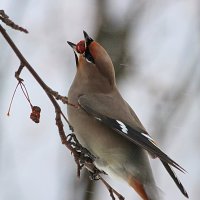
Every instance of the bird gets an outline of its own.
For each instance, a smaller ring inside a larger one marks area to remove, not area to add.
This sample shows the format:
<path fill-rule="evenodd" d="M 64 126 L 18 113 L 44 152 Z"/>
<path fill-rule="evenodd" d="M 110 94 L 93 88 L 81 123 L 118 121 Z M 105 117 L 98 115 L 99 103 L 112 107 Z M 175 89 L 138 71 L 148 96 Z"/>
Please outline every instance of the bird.
<path fill-rule="evenodd" d="M 134 111 L 122 97 L 117 87 L 116 83 L 114 66 L 110 57 L 106 51 L 99 43 L 94 40 L 83 30 L 84 39 L 76 44 L 67 41 L 74 51 L 76 63 L 76 74 L 68 92 L 68 101 L 72 104 L 78 106 L 67 106 L 67 112 L 69 121 L 73 128 L 76 136 L 81 145 L 89 151 L 95 158 L 94 163 L 97 168 L 105 172 L 109 175 L 123 180 L 129 184 L 143 200 L 159 200 L 159 192 L 154 179 L 149 161 L 150 158 L 154 159 L 158 158 L 161 162 L 179 189 L 186 198 L 189 198 L 188 194 L 172 168 L 175 168 L 184 173 L 185 171 L 181 166 L 161 150 L 142 124 Z"/>

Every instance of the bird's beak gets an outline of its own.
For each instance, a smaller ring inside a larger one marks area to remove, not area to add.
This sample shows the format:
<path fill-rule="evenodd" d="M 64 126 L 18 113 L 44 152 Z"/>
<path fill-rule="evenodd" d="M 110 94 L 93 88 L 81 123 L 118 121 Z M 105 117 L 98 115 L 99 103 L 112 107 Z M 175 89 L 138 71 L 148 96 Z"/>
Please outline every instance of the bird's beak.
<path fill-rule="evenodd" d="M 67 41 L 67 42 L 72 48 L 74 52 L 76 63 L 77 68 L 78 66 L 78 57 L 76 48 L 76 44 L 75 44 L 71 42 Z"/>
<path fill-rule="evenodd" d="M 85 40 L 85 46 L 88 47 L 91 42 L 94 41 L 84 30 L 83 32 Z"/>
<path fill-rule="evenodd" d="M 67 42 L 72 48 L 76 53 L 76 44 L 75 44 L 71 42 L 67 41 Z"/>

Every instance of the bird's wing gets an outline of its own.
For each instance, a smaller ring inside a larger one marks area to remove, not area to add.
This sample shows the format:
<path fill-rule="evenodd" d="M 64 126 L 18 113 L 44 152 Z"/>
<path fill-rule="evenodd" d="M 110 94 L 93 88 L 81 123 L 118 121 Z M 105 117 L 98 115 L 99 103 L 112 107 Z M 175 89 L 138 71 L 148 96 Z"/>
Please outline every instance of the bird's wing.
<path fill-rule="evenodd" d="M 109 127 L 119 134 L 136 144 L 150 153 L 157 156 L 161 161 L 174 167 L 183 172 L 186 171 L 178 164 L 168 156 L 158 147 L 154 141 L 146 132 L 146 131 L 139 127 L 133 123 L 129 123 L 129 118 L 130 112 L 128 112 L 129 108 L 126 104 L 119 103 L 120 100 L 116 101 L 112 96 L 100 94 L 93 95 L 84 95 L 80 96 L 78 101 L 81 108 L 90 115 L 98 121 Z M 126 105 L 127 109 L 124 108 Z"/>

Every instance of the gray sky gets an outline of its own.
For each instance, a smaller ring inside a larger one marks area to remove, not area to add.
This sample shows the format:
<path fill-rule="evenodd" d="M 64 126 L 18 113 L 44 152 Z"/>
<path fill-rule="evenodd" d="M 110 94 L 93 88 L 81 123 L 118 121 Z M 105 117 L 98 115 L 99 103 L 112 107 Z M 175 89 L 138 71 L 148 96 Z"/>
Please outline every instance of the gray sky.
<path fill-rule="evenodd" d="M 200 95 L 199 90 L 200 80 L 199 55 L 200 51 L 199 16 L 199 0 L 188 1 L 184 0 L 156 1 L 150 0 L 141 14 L 136 26 L 133 27 L 134 37 L 130 37 L 127 47 L 134 56 L 136 65 L 134 70 L 128 65 L 125 69 L 129 75 L 120 83 L 119 87 L 123 96 L 135 110 L 144 125 L 162 149 L 189 172 L 185 174 L 177 173 L 188 192 L 191 200 L 198 199 L 200 179 L 199 172 L 200 160 L 198 155 L 200 143 L 199 129 L 200 109 Z M 54 120 L 55 116 L 53 108 L 42 90 L 25 69 L 22 75 L 33 104 L 38 105 L 42 108 L 40 124 L 34 124 L 29 118 L 30 108 L 20 89 L 17 91 L 11 111 L 11 117 L 6 116 L 8 105 L 17 82 L 13 76 L 19 65 L 19 61 L 0 34 L 0 75 L 1 79 L 0 133 L 0 199 L 38 200 L 42 199 L 55 200 L 71 199 L 76 168 L 73 158 L 61 143 Z M 67 45 L 66 41 L 79 42 L 83 37 L 82 30 L 86 30 L 91 36 L 95 38 L 98 22 L 95 16 L 96 10 L 96 1 L 89 0 L 65 1 L 21 1 L 1 0 L 0 6 L 15 22 L 28 29 L 30 33 L 28 35 L 12 30 L 4 25 L 13 40 L 30 63 L 48 85 L 62 94 L 66 95 L 74 76 L 76 70 L 73 52 Z M 185 199 L 172 181 L 159 162 L 156 160 L 151 162 L 158 186 L 162 191 L 163 199 Z M 108 1 L 108 8 L 111 20 L 116 21 L 116 26 L 121 24 L 131 1 Z M 128 199 L 139 199 L 135 192 L 124 183 L 109 179 L 113 186 Z M 106 189 L 98 182 L 97 200 L 110 198 Z M 167 127 L 164 131 L 161 125 L 166 119 Z M 70 133 L 66 124 L 66 132 Z M 134 73 L 138 74 L 133 79 Z M 135 6 L 139 3 L 135 0 Z M 65 113 L 66 108 L 62 106 Z M 81 187 L 76 190 L 81 191 Z"/>

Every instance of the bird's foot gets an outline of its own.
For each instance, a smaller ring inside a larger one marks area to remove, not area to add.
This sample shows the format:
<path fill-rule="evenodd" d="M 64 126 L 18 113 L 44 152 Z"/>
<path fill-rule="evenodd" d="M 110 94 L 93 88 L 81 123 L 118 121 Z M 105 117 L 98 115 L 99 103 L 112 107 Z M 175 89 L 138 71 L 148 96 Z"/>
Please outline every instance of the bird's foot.
<path fill-rule="evenodd" d="M 70 143 L 74 149 L 79 155 L 80 159 L 80 161 L 83 165 L 85 162 L 89 163 L 93 163 L 96 158 L 95 156 L 91 154 L 88 150 L 81 145 L 77 139 L 74 133 L 72 133 L 67 136 L 67 141 L 70 142 Z"/>

